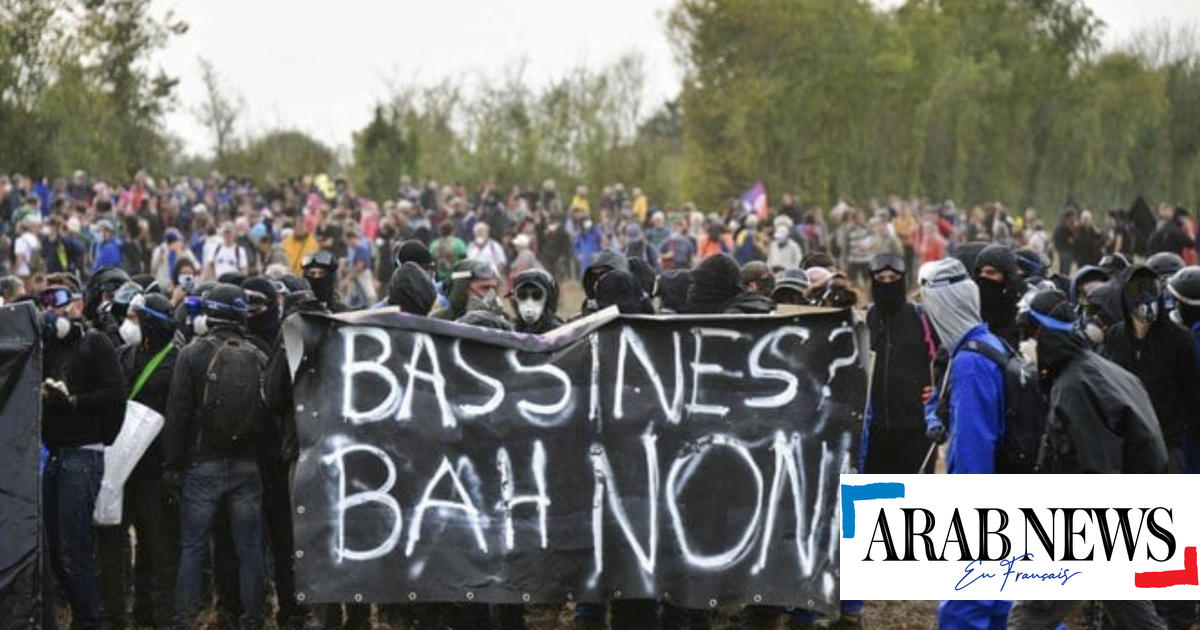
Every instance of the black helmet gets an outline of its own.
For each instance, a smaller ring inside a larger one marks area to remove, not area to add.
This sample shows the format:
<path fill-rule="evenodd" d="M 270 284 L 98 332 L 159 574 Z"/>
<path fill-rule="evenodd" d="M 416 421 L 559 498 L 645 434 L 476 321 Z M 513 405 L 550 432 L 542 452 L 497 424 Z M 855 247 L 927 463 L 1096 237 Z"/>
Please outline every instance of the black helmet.
<path fill-rule="evenodd" d="M 1168 289 L 1179 303 L 1191 306 L 1200 306 L 1200 266 L 1187 266 L 1172 275 L 1168 282 Z"/>
<path fill-rule="evenodd" d="M 235 285 L 222 283 L 215 286 L 205 294 L 202 308 L 204 313 L 210 320 L 238 324 L 244 324 L 247 316 L 248 304 L 245 292 L 239 287 Z"/>
<path fill-rule="evenodd" d="M 1122 253 L 1117 252 L 1106 255 L 1102 257 L 1098 265 L 1100 268 L 1106 271 L 1112 276 L 1118 275 L 1126 269 L 1131 266 L 1129 259 Z"/>
<path fill-rule="evenodd" d="M 1160 252 L 1149 257 L 1146 262 L 1146 266 L 1150 268 L 1160 280 L 1170 277 L 1185 267 L 1185 262 L 1179 255 L 1171 252 Z"/>
<path fill-rule="evenodd" d="M 115 291 L 112 300 L 112 315 L 119 321 L 125 318 L 130 304 L 139 296 L 143 295 L 144 291 L 141 285 L 131 280 L 124 283 Z"/>

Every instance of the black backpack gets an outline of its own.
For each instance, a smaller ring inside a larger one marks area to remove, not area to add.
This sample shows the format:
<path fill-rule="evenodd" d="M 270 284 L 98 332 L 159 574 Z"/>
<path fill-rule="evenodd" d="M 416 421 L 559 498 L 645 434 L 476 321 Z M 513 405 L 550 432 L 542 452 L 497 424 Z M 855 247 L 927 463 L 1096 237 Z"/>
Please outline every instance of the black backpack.
<path fill-rule="evenodd" d="M 251 342 L 241 337 L 225 337 L 208 336 L 200 338 L 213 348 L 205 370 L 203 395 L 200 401 L 200 449 L 221 453 L 240 453 L 251 447 L 260 432 L 266 407 L 265 392 L 266 355 Z"/>
<path fill-rule="evenodd" d="M 964 349 L 983 355 L 997 365 L 1004 374 L 1005 418 L 1004 434 L 996 462 L 996 473 L 1023 474 L 1037 472 L 1040 453 L 1046 438 L 1046 423 L 1049 407 L 1046 397 L 1042 394 L 1038 367 L 1003 341 L 1004 349 L 1000 350 L 977 340 L 971 340 L 964 345 Z"/>

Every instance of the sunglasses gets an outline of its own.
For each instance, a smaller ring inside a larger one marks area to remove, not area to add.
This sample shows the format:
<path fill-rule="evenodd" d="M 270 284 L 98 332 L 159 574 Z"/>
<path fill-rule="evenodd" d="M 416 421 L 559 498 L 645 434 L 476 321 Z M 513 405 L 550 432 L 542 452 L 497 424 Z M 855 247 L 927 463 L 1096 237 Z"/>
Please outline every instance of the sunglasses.
<path fill-rule="evenodd" d="M 72 293 L 69 289 L 63 288 L 49 288 L 39 292 L 39 301 L 43 308 L 59 308 L 64 307 L 77 300 L 82 299 L 81 294 Z"/>

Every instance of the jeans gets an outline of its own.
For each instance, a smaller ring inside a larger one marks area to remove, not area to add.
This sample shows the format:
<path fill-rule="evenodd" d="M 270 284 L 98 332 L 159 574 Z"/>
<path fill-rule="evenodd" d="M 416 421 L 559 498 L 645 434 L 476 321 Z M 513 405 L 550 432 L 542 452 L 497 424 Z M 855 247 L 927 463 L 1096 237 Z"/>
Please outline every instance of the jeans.
<path fill-rule="evenodd" d="M 181 509 L 182 530 L 180 559 L 175 592 L 175 624 L 185 628 L 195 616 L 201 600 L 201 569 L 208 546 L 216 510 L 223 505 L 227 507 L 238 564 L 240 597 L 242 605 L 241 625 L 245 628 L 258 628 L 262 626 L 263 572 L 262 533 L 262 488 L 257 463 L 251 459 L 224 459 L 196 463 L 188 468 L 183 479 Z"/>
<path fill-rule="evenodd" d="M 101 627 L 103 616 L 98 581 L 98 565 L 94 554 L 92 516 L 104 469 L 103 452 L 81 449 L 64 449 L 51 458 L 46 468 L 44 482 L 44 511 L 51 562 L 56 575 L 61 582 L 71 607 L 73 629 L 81 630 Z"/>

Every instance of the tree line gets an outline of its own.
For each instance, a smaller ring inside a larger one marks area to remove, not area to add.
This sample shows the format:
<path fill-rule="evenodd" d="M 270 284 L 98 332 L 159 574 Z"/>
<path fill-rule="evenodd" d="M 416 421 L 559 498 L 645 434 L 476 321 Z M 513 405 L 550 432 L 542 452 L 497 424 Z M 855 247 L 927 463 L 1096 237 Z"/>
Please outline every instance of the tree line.
<path fill-rule="evenodd" d="M 76 168 L 123 179 L 142 167 L 154 172 L 233 173 L 259 179 L 321 170 L 348 176 L 363 194 L 390 199 L 402 175 L 478 184 L 535 186 L 550 178 L 565 186 L 616 183 L 642 187 L 657 202 L 693 201 L 712 209 L 761 179 L 774 194 L 794 190 L 806 204 L 826 205 L 846 196 L 860 201 L 891 193 L 1056 209 L 1069 198 L 1096 208 L 1124 206 L 1136 195 L 1193 206 L 1200 198 L 1200 52 L 1195 31 L 1164 26 L 1107 51 L 1100 46 L 1104 26 L 1081 0 L 911 0 L 886 11 L 865 0 L 678 0 L 664 23 L 685 75 L 677 98 L 664 104 L 646 103 L 644 64 L 633 54 L 602 68 L 580 68 L 539 87 L 531 86 L 520 63 L 498 76 L 396 84 L 385 102 L 362 104 L 374 113 L 342 154 L 297 130 L 283 129 L 252 135 L 237 130 L 245 105 L 221 83 L 216 68 L 200 61 L 207 98 L 193 110 L 214 138 L 211 156 L 186 158 L 162 116 L 174 103 L 176 79 L 152 67 L 155 54 L 188 26 L 172 14 L 154 17 L 147 0 L 9 0 L 0 6 L 0 171 L 58 176 Z"/>

